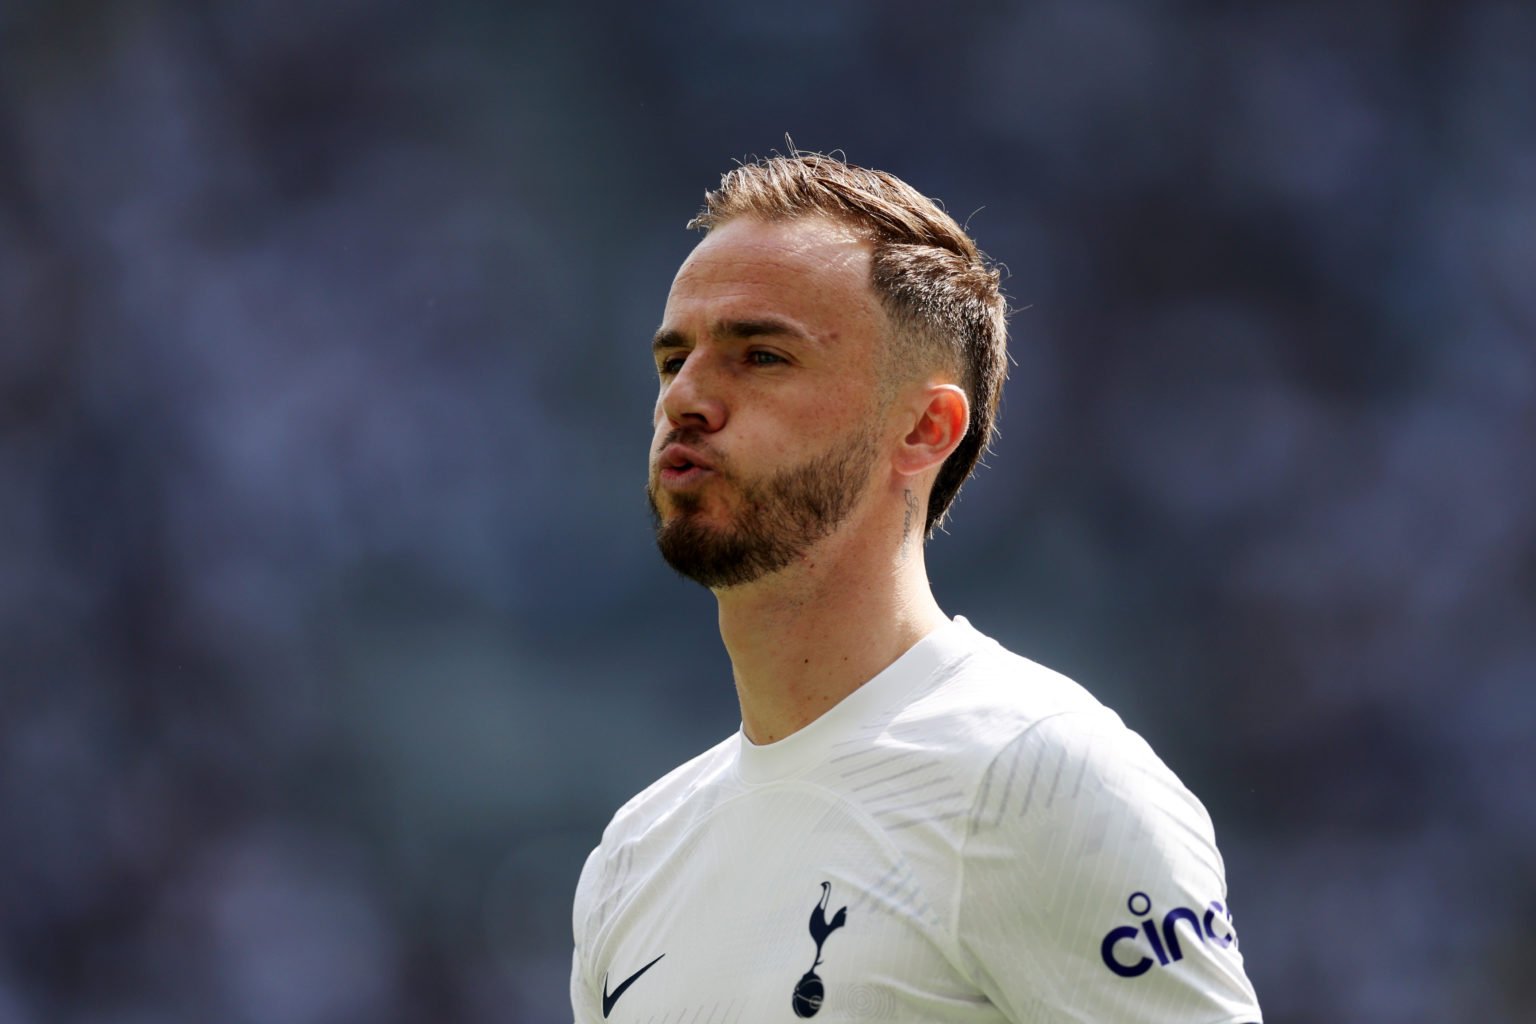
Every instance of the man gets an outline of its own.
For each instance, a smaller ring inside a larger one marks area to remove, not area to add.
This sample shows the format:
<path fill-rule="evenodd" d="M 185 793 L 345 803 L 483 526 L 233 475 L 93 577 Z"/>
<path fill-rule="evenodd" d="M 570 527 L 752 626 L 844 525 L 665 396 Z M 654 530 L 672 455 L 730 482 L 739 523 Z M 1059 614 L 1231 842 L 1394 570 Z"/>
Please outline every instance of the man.
<path fill-rule="evenodd" d="M 897 178 L 813 154 L 793 153 L 731 170 L 692 224 L 707 232 L 676 275 L 653 346 L 660 384 L 648 484 L 662 554 L 676 570 L 713 590 L 741 707 L 741 731 L 659 780 L 619 810 L 583 869 L 574 907 L 573 1007 L 576 1020 L 728 1024 L 818 1017 L 823 1021 L 1258 1021 L 1260 1011 L 1244 972 L 1208 814 L 1138 736 L 1078 685 L 1007 651 L 939 608 L 926 581 L 923 546 L 989 439 L 1005 367 L 1005 306 L 994 270 L 952 218 Z"/>

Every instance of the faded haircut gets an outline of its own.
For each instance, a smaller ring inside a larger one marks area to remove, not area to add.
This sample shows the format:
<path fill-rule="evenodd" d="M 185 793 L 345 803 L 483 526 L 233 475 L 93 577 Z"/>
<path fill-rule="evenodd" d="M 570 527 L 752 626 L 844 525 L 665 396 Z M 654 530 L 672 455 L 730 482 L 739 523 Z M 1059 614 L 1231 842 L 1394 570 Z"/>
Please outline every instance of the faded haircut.
<path fill-rule="evenodd" d="M 1002 385 L 1006 375 L 1006 300 L 1000 291 L 1000 274 L 961 226 L 936 203 L 890 173 L 862 168 L 827 155 L 793 150 L 736 167 L 723 175 L 719 188 L 707 193 L 704 206 L 687 226 L 708 231 L 743 215 L 771 222 L 821 215 L 849 226 L 872 243 L 871 286 L 894 330 L 882 371 L 882 390 L 887 392 L 925 372 L 941 369 L 955 373 L 971 407 L 967 433 L 939 470 L 929 499 L 924 532 L 931 535 L 991 441 Z"/>

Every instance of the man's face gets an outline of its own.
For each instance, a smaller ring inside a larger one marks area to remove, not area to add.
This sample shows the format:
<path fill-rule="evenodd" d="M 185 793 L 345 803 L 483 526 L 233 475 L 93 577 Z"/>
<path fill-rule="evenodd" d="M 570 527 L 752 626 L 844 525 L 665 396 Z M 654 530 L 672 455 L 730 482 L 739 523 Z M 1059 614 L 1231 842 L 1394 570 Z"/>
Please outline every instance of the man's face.
<path fill-rule="evenodd" d="M 712 589 L 745 584 L 789 566 L 847 519 L 870 486 L 880 450 L 876 360 L 887 321 L 869 287 L 869 248 L 846 227 L 818 217 L 771 224 L 742 217 L 715 228 L 695 249 L 675 277 L 654 349 L 660 381 L 648 487 L 660 549 L 672 568 Z"/>

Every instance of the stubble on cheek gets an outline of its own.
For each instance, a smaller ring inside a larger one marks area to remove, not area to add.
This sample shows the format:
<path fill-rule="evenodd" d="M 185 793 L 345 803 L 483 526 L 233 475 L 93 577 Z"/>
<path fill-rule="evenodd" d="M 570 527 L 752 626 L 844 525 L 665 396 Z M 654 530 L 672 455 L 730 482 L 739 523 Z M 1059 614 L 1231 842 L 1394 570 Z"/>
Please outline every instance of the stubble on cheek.
<path fill-rule="evenodd" d="M 873 435 L 865 430 L 824 453 L 763 480 L 737 484 L 727 522 L 717 526 L 706 525 L 696 513 L 702 506 L 702 495 L 691 491 L 667 494 L 673 515 L 663 522 L 654 493 L 651 504 L 656 521 L 658 546 L 667 562 L 681 574 L 713 589 L 748 583 L 786 567 L 830 533 L 850 514 L 877 453 Z"/>

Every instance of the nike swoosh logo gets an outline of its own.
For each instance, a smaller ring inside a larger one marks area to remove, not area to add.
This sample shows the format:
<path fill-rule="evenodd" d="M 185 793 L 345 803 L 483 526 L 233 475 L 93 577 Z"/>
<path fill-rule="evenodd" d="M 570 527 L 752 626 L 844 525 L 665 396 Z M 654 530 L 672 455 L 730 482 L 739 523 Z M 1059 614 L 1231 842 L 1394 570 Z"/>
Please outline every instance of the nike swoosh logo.
<path fill-rule="evenodd" d="M 666 955 L 662 954 L 624 980 L 610 995 L 608 991 L 608 977 L 606 971 L 604 978 L 603 1001 L 603 1017 L 607 1019 L 615 1003 L 619 1000 L 629 987 L 661 959 Z"/>

